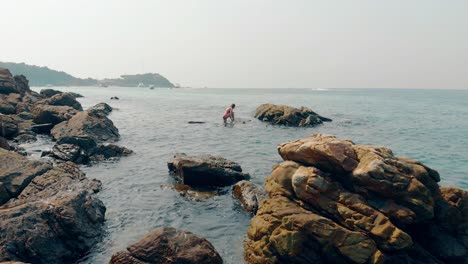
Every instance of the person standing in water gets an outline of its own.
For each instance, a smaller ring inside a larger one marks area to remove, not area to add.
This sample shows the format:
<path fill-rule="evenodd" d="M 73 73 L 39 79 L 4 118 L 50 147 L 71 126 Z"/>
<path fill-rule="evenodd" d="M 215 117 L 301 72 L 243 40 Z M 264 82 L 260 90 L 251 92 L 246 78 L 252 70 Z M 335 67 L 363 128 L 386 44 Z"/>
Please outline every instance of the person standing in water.
<path fill-rule="evenodd" d="M 235 103 L 234 105 L 233 103 L 230 107 L 226 108 L 225 112 L 223 116 L 223 120 L 225 125 L 227 124 L 227 119 L 229 118 L 231 119 L 231 123 L 235 121 L 234 114 Z"/>

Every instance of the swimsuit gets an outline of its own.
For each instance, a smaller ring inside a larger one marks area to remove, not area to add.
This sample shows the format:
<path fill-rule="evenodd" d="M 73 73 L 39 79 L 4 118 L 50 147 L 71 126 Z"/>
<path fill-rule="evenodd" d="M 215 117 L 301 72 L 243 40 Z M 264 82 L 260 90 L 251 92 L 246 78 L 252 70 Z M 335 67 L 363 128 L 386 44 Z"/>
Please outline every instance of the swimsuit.
<path fill-rule="evenodd" d="M 226 119 L 231 116 L 231 110 L 232 112 L 231 108 L 227 108 L 223 116 L 223 119 Z"/>

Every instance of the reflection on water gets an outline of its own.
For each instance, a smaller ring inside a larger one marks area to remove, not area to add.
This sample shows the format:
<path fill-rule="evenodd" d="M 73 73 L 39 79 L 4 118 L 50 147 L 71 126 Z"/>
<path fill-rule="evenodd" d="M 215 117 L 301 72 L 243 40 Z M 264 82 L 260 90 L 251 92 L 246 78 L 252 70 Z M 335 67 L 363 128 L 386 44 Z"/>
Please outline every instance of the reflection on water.
<path fill-rule="evenodd" d="M 339 90 L 285 89 L 280 90 L 176 89 L 105 88 L 79 87 L 60 89 L 82 93 L 84 97 L 79 99 L 85 108 L 102 101 L 108 103 L 116 109 L 110 116 L 120 131 L 122 138 L 120 144 L 134 150 L 135 154 L 115 162 L 106 162 L 90 167 L 83 168 L 90 178 L 97 178 L 103 182 L 103 189 L 98 196 L 107 206 L 105 238 L 80 262 L 85 263 L 107 263 L 113 252 L 120 250 L 154 228 L 167 225 L 188 230 L 207 238 L 221 254 L 226 263 L 242 263 L 242 243 L 251 217 L 242 211 L 232 199 L 229 186 L 218 195 L 205 199 L 187 199 L 172 188 L 163 188 L 174 183 L 168 174 L 166 162 L 174 152 L 220 155 L 240 163 L 245 171 L 252 175 L 252 181 L 262 185 L 273 165 L 281 160 L 276 149 L 277 144 L 306 136 L 313 133 L 324 133 L 352 139 L 357 143 L 388 146 L 397 154 L 419 159 L 440 172 L 444 184 L 467 188 L 468 156 L 468 122 L 467 91 L 375 90 Z M 286 104 L 294 106 L 307 106 L 334 121 L 315 128 L 290 128 L 270 126 L 253 119 L 253 112 L 258 105 L 266 102 Z M 221 117 L 226 107 L 232 103 L 236 103 L 236 117 L 243 121 L 230 128 L 224 127 Z M 43 139 L 29 147 L 38 149 L 50 143 L 49 139 Z M 203 124 L 189 124 L 188 121 L 203 121 Z M 121 100 L 110 100 L 110 96 L 118 96 Z"/>

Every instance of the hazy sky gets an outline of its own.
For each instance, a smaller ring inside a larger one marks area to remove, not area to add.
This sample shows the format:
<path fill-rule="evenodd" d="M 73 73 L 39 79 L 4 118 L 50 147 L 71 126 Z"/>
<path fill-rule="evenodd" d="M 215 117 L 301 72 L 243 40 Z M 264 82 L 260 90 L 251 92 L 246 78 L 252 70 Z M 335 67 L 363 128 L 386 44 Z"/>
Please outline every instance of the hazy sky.
<path fill-rule="evenodd" d="M 0 61 L 24 62 L 65 71 L 79 77 L 113 77 L 126 73 L 158 72 L 174 82 L 195 87 L 281 87 L 328 88 L 333 87 L 468 88 L 468 0 L 341 0 L 290 0 L 286 1 L 264 0 L 131 0 L 2 0 L 0 20 Z"/>

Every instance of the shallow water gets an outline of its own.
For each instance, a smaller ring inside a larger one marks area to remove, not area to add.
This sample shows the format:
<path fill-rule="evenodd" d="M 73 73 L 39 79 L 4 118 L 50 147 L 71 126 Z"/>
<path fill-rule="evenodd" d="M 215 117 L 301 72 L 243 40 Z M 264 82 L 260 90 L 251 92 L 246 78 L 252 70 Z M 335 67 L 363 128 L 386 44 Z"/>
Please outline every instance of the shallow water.
<path fill-rule="evenodd" d="M 189 230 L 208 239 L 216 248 L 226 263 L 242 263 L 242 243 L 251 217 L 241 210 L 231 197 L 230 188 L 226 188 L 226 194 L 201 201 L 188 200 L 170 187 L 174 182 L 168 174 L 166 162 L 177 152 L 220 155 L 240 163 L 244 170 L 252 175 L 252 181 L 262 185 L 274 165 L 282 160 L 276 150 L 277 144 L 306 136 L 313 133 L 324 133 L 352 139 L 355 143 L 387 146 L 392 149 L 396 155 L 407 156 L 421 161 L 440 172 L 443 185 L 452 185 L 468 189 L 468 91 L 416 90 L 396 90 L 343 89 L 335 90 L 287 89 L 164 89 L 125 88 L 64 87 L 59 90 L 79 92 L 86 97 L 79 99 L 85 108 L 100 102 L 106 102 L 117 109 L 109 116 L 120 130 L 121 138 L 119 144 L 135 150 L 135 154 L 121 159 L 117 162 L 107 162 L 83 169 L 89 177 L 101 180 L 104 188 L 98 195 L 107 207 L 105 238 L 79 263 L 107 263 L 113 253 L 122 249 L 156 227 L 169 226 Z M 333 122 L 314 128 L 290 128 L 269 126 L 253 118 L 255 107 L 266 102 L 310 107 L 321 115 L 332 118 Z M 236 124 L 232 127 L 223 127 L 221 117 L 225 107 L 236 102 L 235 116 L 246 122 Z M 36 143 L 28 146 L 29 149 L 39 149 L 51 143 L 48 138 L 42 138 Z M 187 121 L 205 121 L 205 124 L 188 124 Z M 120 100 L 110 100 L 110 96 L 118 96 Z"/>

